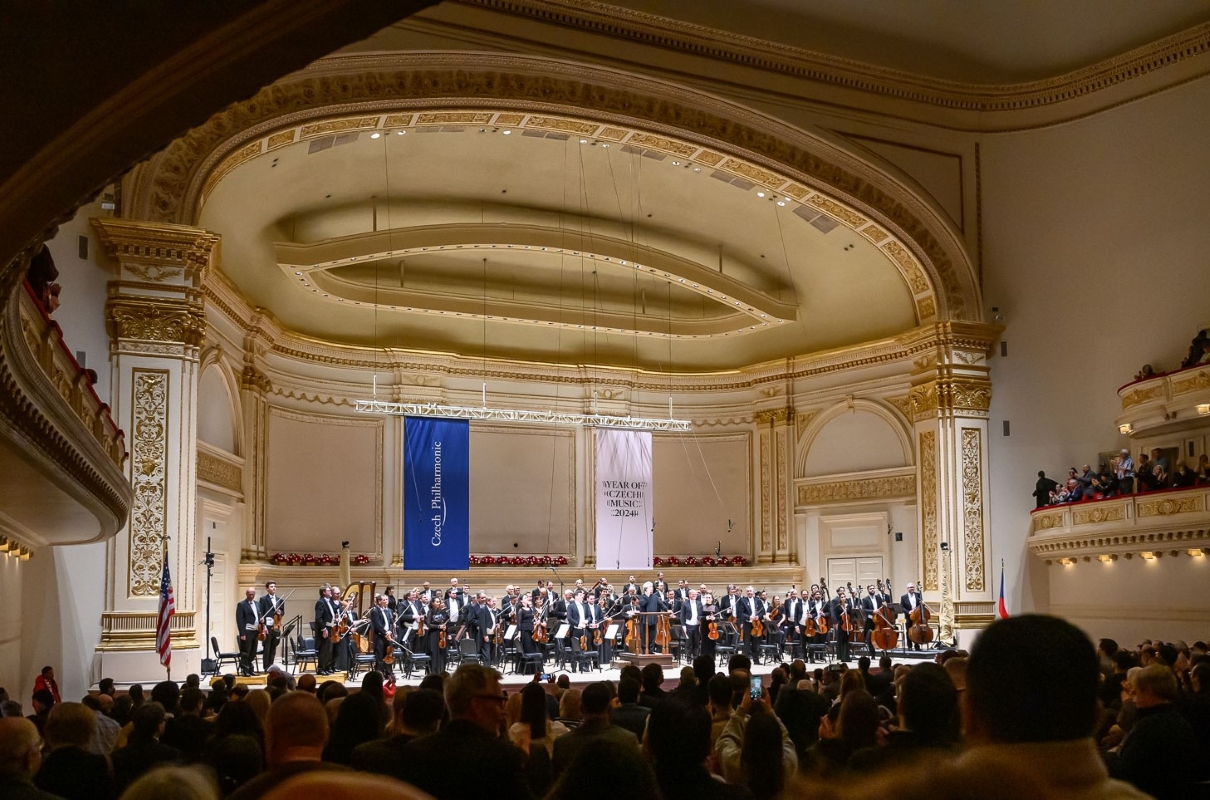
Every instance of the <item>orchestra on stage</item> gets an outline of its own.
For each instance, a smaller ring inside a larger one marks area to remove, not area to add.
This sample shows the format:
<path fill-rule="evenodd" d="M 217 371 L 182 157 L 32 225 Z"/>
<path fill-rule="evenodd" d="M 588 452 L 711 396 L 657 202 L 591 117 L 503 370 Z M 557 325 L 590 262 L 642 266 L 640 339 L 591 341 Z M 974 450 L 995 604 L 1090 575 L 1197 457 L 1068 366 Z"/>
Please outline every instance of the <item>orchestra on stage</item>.
<path fill-rule="evenodd" d="M 690 662 L 699 655 L 742 653 L 757 664 L 795 658 L 845 661 L 896 649 L 901 641 L 906 649 L 926 648 L 933 640 L 932 611 L 912 582 L 896 603 L 889 579 L 855 589 L 850 582 L 832 592 L 822 578 L 800 595 L 796 587 L 789 589 L 785 598 L 732 583 L 716 595 L 705 583 L 693 589 L 684 579 L 671 588 L 660 571 L 654 579 L 640 584 L 632 574 L 619 592 L 604 577 L 589 587 L 580 580 L 562 590 L 542 579 L 531 589 L 509 584 L 500 598 L 470 589 L 454 577 L 445 589 L 434 589 L 428 581 L 397 596 L 393 586 L 364 600 L 357 595 L 371 584 L 350 584 L 344 597 L 339 586 L 322 585 L 311 618 L 298 620 L 312 631 L 316 675 L 346 672 L 351 678 L 360 668 L 373 669 L 392 679 L 399 664 L 406 674 L 439 672 L 466 660 L 538 674 L 552 655 L 560 667 L 584 670 L 609 666 L 617 656 L 629 660 L 652 657 Z M 271 580 L 258 601 L 251 586 L 237 609 L 241 675 L 252 675 L 257 643 L 262 644 L 264 670 L 269 668 L 281 643 L 287 598 L 279 597 Z"/>

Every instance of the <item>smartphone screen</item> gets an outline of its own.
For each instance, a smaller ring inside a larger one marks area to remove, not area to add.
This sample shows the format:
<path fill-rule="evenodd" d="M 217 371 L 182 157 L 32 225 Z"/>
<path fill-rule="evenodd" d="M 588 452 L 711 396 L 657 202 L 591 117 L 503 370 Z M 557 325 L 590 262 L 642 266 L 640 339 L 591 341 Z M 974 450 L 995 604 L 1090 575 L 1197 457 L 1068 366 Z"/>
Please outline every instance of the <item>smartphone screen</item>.
<path fill-rule="evenodd" d="M 757 700 L 761 697 L 762 691 L 762 678 L 759 676 L 752 676 L 750 680 L 750 695 L 753 700 Z"/>

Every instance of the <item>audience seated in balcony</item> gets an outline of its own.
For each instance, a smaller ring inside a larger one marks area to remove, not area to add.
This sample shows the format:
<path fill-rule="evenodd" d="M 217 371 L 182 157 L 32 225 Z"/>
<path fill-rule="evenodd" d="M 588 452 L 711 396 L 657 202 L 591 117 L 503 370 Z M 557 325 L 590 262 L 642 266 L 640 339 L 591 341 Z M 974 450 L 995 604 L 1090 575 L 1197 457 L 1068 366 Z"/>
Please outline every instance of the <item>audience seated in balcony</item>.
<path fill-rule="evenodd" d="M 1210 362 L 1210 336 L 1207 335 L 1207 330 L 1203 328 L 1191 342 L 1188 354 L 1181 364 L 1181 368 L 1187 368 Z"/>

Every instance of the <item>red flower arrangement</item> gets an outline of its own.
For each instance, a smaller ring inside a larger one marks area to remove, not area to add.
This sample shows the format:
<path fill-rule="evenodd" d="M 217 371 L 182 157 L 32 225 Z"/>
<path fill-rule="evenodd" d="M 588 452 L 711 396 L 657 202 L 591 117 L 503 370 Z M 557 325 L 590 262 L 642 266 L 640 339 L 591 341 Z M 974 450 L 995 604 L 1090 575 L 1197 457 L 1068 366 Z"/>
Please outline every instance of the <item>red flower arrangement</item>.
<path fill-rule="evenodd" d="M 706 556 L 701 559 L 702 566 L 715 566 L 717 562 L 715 558 L 711 556 Z"/>
<path fill-rule="evenodd" d="M 653 558 L 653 566 L 659 567 L 664 565 L 664 558 L 657 556 Z"/>
<path fill-rule="evenodd" d="M 700 560 L 695 556 L 689 556 L 685 562 L 686 566 L 695 567 L 700 565 Z"/>
<path fill-rule="evenodd" d="M 279 553 L 272 554 L 270 561 L 275 564 L 286 566 L 297 566 L 301 565 L 314 566 L 338 566 L 341 562 L 341 555 L 322 553 L 318 554 L 306 553 L 302 554 L 292 553 Z M 355 554 L 351 556 L 350 563 L 356 566 L 364 566 L 370 564 L 370 556 L 366 554 Z"/>

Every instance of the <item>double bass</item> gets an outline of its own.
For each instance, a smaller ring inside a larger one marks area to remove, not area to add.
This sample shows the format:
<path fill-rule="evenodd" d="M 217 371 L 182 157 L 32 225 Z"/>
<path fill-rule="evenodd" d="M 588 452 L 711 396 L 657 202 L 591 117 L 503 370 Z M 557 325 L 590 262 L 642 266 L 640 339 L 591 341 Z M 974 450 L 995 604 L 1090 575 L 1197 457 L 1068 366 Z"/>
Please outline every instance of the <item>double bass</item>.
<path fill-rule="evenodd" d="M 921 595 L 921 603 L 909 613 L 910 626 L 907 632 L 908 639 L 919 646 L 932 642 L 934 635 L 929 623 L 932 617 L 933 613 Z"/>
<path fill-rule="evenodd" d="M 851 582 L 846 582 L 853 608 L 855 622 L 850 634 L 850 641 L 853 643 L 865 643 L 865 635 L 864 614 L 858 594 L 853 589 Z"/>
<path fill-rule="evenodd" d="M 881 605 L 874 613 L 874 631 L 872 635 L 872 641 L 875 647 L 884 651 L 891 650 L 897 646 L 899 635 L 893 619 L 892 613 L 885 598 Z M 891 590 L 889 577 L 886 582 L 886 591 L 889 595 Z M 878 581 L 878 589 L 883 590 L 883 581 Z"/>
<path fill-rule="evenodd" d="M 656 621 L 656 631 L 654 639 L 654 644 L 660 647 L 662 652 L 668 653 L 671 640 L 670 618 L 671 611 L 666 614 L 662 613 L 657 616 Z"/>

